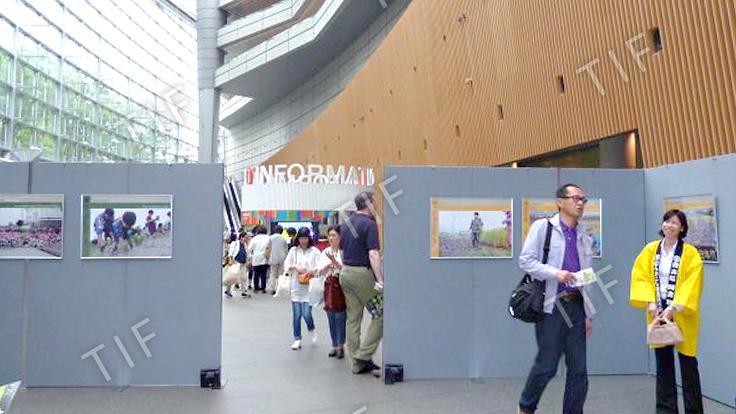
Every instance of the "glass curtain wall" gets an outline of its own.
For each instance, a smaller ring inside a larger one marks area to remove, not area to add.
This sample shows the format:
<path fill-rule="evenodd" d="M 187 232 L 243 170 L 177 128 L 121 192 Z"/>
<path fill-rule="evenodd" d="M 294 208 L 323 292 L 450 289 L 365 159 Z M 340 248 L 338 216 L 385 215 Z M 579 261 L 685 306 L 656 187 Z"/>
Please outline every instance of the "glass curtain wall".
<path fill-rule="evenodd" d="M 131 161 L 152 162 L 194 162 L 197 158 L 197 144 L 196 29 L 194 19 L 180 15 L 161 4 L 161 0 L 3 0 L 0 6 L 0 149 L 9 150 L 39 148 L 43 159 L 68 162 L 78 161 L 121 162 Z"/>

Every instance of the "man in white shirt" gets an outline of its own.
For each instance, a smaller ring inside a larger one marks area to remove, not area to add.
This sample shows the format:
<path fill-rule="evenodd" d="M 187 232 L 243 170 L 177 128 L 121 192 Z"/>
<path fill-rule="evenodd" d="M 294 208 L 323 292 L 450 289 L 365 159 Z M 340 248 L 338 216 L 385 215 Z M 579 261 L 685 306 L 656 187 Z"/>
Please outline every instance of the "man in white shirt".
<path fill-rule="evenodd" d="M 263 293 L 266 293 L 266 284 L 268 273 L 269 264 L 268 264 L 271 246 L 271 241 L 267 233 L 266 227 L 260 224 L 255 231 L 256 235 L 250 242 L 248 246 L 248 253 L 252 259 L 252 263 L 254 276 L 254 292 L 258 292 L 259 290 Z"/>
<path fill-rule="evenodd" d="M 271 245 L 271 249 L 269 261 L 269 276 L 267 285 L 267 289 L 271 294 L 275 293 L 278 280 L 278 277 L 284 273 L 284 264 L 288 251 L 288 241 L 282 236 L 283 230 L 282 226 L 278 225 L 274 228 L 274 233 L 270 236 Z"/>

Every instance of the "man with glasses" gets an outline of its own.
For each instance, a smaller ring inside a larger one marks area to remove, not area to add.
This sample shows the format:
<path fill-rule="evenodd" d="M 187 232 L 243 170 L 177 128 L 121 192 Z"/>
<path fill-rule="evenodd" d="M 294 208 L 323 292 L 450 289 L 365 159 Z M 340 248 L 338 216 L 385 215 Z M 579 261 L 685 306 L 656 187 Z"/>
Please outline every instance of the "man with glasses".
<path fill-rule="evenodd" d="M 559 213 L 550 219 L 541 219 L 532 224 L 520 254 L 519 265 L 522 270 L 538 280 L 545 281 L 544 317 L 535 326 L 538 352 L 519 402 L 519 413 L 526 414 L 534 413 L 545 388 L 549 381 L 555 376 L 560 358 L 564 353 L 567 373 L 562 413 L 567 414 L 582 414 L 588 387 L 586 360 L 586 341 L 592 331 L 592 310 L 587 307 L 584 299 L 589 296 L 588 287 L 580 288 L 574 287 L 576 280 L 574 273 L 591 266 L 593 240 L 578 224 L 583 215 L 587 199 L 583 190 L 577 185 L 569 183 L 560 187 L 556 192 L 557 204 Z M 550 248 L 547 263 L 543 264 L 544 245 L 548 226 L 552 226 Z"/>

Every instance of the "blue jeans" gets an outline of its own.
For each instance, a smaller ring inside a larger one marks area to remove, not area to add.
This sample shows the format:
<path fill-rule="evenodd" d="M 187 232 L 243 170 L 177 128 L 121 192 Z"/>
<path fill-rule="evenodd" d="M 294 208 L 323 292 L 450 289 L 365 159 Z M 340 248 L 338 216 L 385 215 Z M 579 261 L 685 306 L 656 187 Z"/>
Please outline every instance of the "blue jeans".
<path fill-rule="evenodd" d="M 338 312 L 326 311 L 329 324 L 329 328 L 332 342 L 332 346 L 335 348 L 341 346 L 345 344 L 346 332 L 346 321 L 347 315 L 345 311 Z"/>
<path fill-rule="evenodd" d="M 582 298 L 578 298 L 568 302 L 559 298 L 552 314 L 545 314 L 544 319 L 536 324 L 535 330 L 538 347 L 538 352 L 519 402 L 520 408 L 525 411 L 534 412 L 537 408 L 539 401 L 548 382 L 555 376 L 560 358 L 564 353 L 567 371 L 562 414 L 582 414 L 588 388 L 585 325 L 586 319 Z M 573 326 L 569 325 L 560 311 L 560 307 L 564 310 Z"/>
<path fill-rule="evenodd" d="M 301 340 L 301 319 L 304 319 L 310 332 L 315 329 L 314 321 L 313 320 L 311 311 L 312 307 L 308 302 L 296 302 L 292 301 L 293 327 L 294 340 Z"/>

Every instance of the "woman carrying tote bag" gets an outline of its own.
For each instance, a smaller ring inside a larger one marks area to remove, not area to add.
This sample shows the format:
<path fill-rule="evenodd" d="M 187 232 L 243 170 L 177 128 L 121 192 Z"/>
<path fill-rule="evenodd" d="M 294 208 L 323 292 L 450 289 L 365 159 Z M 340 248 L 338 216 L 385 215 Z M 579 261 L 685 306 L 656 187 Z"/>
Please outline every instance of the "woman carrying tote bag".
<path fill-rule="evenodd" d="M 318 271 L 320 275 L 325 276 L 324 293 L 324 308 L 327 314 L 332 345 L 332 350 L 328 353 L 328 357 L 335 357 L 338 359 L 343 359 L 345 354 L 344 347 L 346 336 L 346 301 L 339 282 L 339 276 L 342 265 L 342 255 L 339 248 L 340 244 L 340 227 L 331 227 L 327 230 L 329 246 L 322 251 L 318 263 Z"/>
<path fill-rule="evenodd" d="M 660 234 L 665 238 L 647 244 L 637 258 L 632 271 L 630 298 L 632 306 L 647 310 L 648 342 L 655 351 L 657 370 L 656 413 L 678 413 L 673 349 L 678 353 L 681 371 L 685 410 L 687 414 L 703 413 L 703 407 L 698 364 L 696 359 L 700 317 L 699 310 L 703 279 L 703 266 L 699 253 L 695 247 L 683 241 L 689 231 L 685 214 L 678 210 L 670 210 L 664 214 Z"/>

